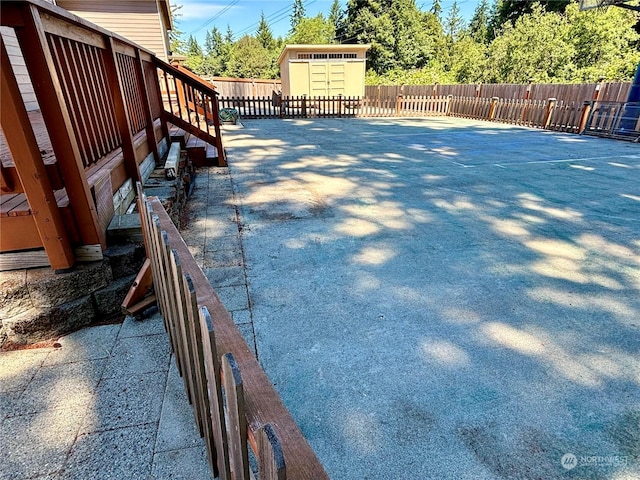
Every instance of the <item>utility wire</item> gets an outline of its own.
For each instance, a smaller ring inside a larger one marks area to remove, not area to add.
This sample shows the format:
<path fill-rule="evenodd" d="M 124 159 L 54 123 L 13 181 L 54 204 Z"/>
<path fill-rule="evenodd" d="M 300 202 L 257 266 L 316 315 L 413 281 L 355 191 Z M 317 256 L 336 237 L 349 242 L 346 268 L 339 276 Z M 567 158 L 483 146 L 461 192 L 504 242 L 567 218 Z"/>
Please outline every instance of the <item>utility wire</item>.
<path fill-rule="evenodd" d="M 198 27 L 189 33 L 192 35 L 197 32 L 201 30 L 220 17 L 239 2 L 241 0 L 233 0 L 213 16 Z"/>
<path fill-rule="evenodd" d="M 283 8 L 269 15 L 265 19 L 270 26 L 280 22 L 281 21 L 290 16 L 291 11 L 293 7 L 293 4 Z M 259 21 L 258 21 L 242 29 L 238 33 L 234 33 L 233 39 L 236 40 L 240 37 L 256 30 L 260 23 Z M 303 5 L 305 8 L 312 4 L 316 2 L 316 0 L 307 0 Z"/>

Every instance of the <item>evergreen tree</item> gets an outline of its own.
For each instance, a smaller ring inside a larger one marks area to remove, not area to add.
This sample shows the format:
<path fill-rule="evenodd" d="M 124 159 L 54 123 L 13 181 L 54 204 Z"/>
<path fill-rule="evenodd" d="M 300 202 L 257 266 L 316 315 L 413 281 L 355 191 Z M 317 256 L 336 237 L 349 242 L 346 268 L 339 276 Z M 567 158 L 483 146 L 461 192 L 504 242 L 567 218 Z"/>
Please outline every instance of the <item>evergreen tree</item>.
<path fill-rule="evenodd" d="M 328 18 L 328 21 L 333 25 L 335 34 L 335 40 L 338 40 L 338 35 L 342 28 L 344 20 L 344 13 L 341 7 L 339 0 L 334 0 L 331 6 Z"/>
<path fill-rule="evenodd" d="M 490 39 L 489 34 L 490 8 L 487 0 L 480 0 L 475 10 L 469 25 L 469 32 L 472 39 L 479 43 L 488 43 Z"/>
<path fill-rule="evenodd" d="M 464 23 L 456 0 L 454 0 L 450 8 L 444 23 L 445 32 L 447 36 L 451 42 L 455 42 L 459 36 L 462 31 Z"/>
<path fill-rule="evenodd" d="M 178 25 L 179 21 L 178 19 L 182 14 L 178 12 L 182 7 L 182 5 L 171 5 L 170 14 L 171 19 L 173 27 L 169 32 L 169 48 L 171 54 L 185 54 L 185 44 L 182 38 L 183 32 L 178 29 Z"/>
<path fill-rule="evenodd" d="M 203 74 L 203 65 L 204 61 L 202 49 L 195 38 L 191 34 L 186 43 L 186 53 L 187 59 L 185 62 L 185 66 L 194 72 L 198 74 Z"/>
<path fill-rule="evenodd" d="M 218 76 L 222 75 L 224 69 L 223 60 L 223 40 L 221 32 L 215 26 L 209 31 L 207 32 L 204 45 L 204 61 L 202 67 L 203 74 L 207 75 Z"/>
<path fill-rule="evenodd" d="M 439 22 L 441 19 L 442 9 L 441 0 L 433 0 L 431 8 L 429 11 L 434 15 L 435 15 Z"/>
<path fill-rule="evenodd" d="M 333 24 L 320 13 L 316 17 L 310 18 L 303 18 L 296 28 L 293 34 L 288 39 L 288 43 L 297 44 L 329 44 L 333 42 L 335 37 L 335 29 Z"/>
<path fill-rule="evenodd" d="M 291 23 L 290 35 L 294 33 L 296 28 L 300 23 L 305 16 L 305 8 L 302 0 L 294 0 L 290 17 L 290 25 Z"/>
<path fill-rule="evenodd" d="M 271 48 L 274 42 L 274 38 L 265 17 L 264 12 L 262 12 L 260 22 L 257 31 L 256 37 L 264 48 L 269 49 Z"/>

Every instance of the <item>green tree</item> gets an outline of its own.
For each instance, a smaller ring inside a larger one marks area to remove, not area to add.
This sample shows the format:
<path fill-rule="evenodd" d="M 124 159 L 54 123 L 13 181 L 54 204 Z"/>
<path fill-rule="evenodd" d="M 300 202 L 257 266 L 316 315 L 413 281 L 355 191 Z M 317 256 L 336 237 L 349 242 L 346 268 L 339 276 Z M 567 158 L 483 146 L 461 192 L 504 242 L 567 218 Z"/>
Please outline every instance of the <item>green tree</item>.
<path fill-rule="evenodd" d="M 290 17 L 290 22 L 291 28 L 289 34 L 292 35 L 306 14 L 304 5 L 302 0 L 294 0 Z"/>
<path fill-rule="evenodd" d="M 441 21 L 442 7 L 441 0 L 433 0 L 432 3 L 431 9 L 428 11 L 437 17 L 438 21 Z"/>
<path fill-rule="evenodd" d="M 570 39 L 570 26 L 565 16 L 554 12 L 545 12 L 541 5 L 534 5 L 531 13 L 520 16 L 513 25 L 509 22 L 505 23 L 501 34 L 496 37 L 489 47 L 487 66 L 492 67 L 486 72 L 487 82 L 527 83 L 530 79 L 538 83 L 571 81 L 575 70 L 573 60 L 575 48 Z"/>
<path fill-rule="evenodd" d="M 470 21 L 469 28 L 470 37 L 476 42 L 481 43 L 487 43 L 490 41 L 489 32 L 490 10 L 488 0 L 480 0 L 474 12 L 474 14 Z"/>
<path fill-rule="evenodd" d="M 195 38 L 191 34 L 186 42 L 186 53 L 187 58 L 184 63 L 185 66 L 194 72 L 198 74 L 204 74 L 203 63 L 204 65 L 204 60 L 203 53 L 202 49 Z"/>
<path fill-rule="evenodd" d="M 453 46 L 450 61 L 449 69 L 456 83 L 478 83 L 484 81 L 487 67 L 487 57 L 486 59 L 487 46 L 483 43 L 475 41 L 470 35 L 463 35 Z"/>
<path fill-rule="evenodd" d="M 533 10 L 539 6 L 546 12 L 554 12 L 563 13 L 571 0 L 541 0 L 537 1 L 507 0 L 497 0 L 496 10 L 497 22 L 500 26 L 508 21 L 514 26 L 517 19 L 524 15 L 533 13 Z"/>
<path fill-rule="evenodd" d="M 445 19 L 444 23 L 444 27 L 445 33 L 451 42 L 455 42 L 458 38 L 462 31 L 464 26 L 463 18 L 461 14 L 456 0 L 454 0 Z"/>
<path fill-rule="evenodd" d="M 230 51 L 229 60 L 227 66 L 227 74 L 234 77 L 243 78 L 268 78 L 273 76 L 272 63 L 268 50 L 263 47 L 259 40 L 251 36 L 245 35 L 234 43 Z"/>
<path fill-rule="evenodd" d="M 270 49 L 274 42 L 274 38 L 270 28 L 267 22 L 265 17 L 264 12 L 262 12 L 260 22 L 257 31 L 257 38 L 265 49 Z"/>
<path fill-rule="evenodd" d="M 171 20 L 173 27 L 169 32 L 169 46 L 171 54 L 180 54 L 180 55 L 185 53 L 185 43 L 182 39 L 183 32 L 179 30 L 178 25 L 179 21 L 178 18 L 183 15 L 179 12 L 183 5 L 174 4 L 176 5 L 171 5 L 170 14 Z"/>
<path fill-rule="evenodd" d="M 333 25 L 335 34 L 335 40 L 338 40 L 338 35 L 342 28 L 344 20 L 344 12 L 340 4 L 340 0 L 334 0 L 331 6 L 328 18 L 328 21 Z"/>
<path fill-rule="evenodd" d="M 393 51 L 395 60 L 394 67 L 409 69 L 425 67 L 434 57 L 443 44 L 443 40 L 441 27 L 434 14 L 421 12 L 416 5 L 415 0 L 395 0 L 389 10 L 389 15 L 393 28 L 393 36 L 394 40 Z"/>
<path fill-rule="evenodd" d="M 577 69 L 575 81 L 582 81 L 593 82 L 602 77 L 609 80 L 629 79 L 633 77 L 635 69 L 640 61 L 640 35 L 632 29 L 637 17 L 630 11 L 618 8 L 600 9 L 580 12 L 576 4 L 570 4 L 565 11 L 570 25 L 569 38 L 575 50 L 574 62 Z"/>
<path fill-rule="evenodd" d="M 293 33 L 288 39 L 288 43 L 297 44 L 329 44 L 334 42 L 335 34 L 335 28 L 333 24 L 320 13 L 316 17 L 310 18 L 303 18 L 296 27 Z"/>
<path fill-rule="evenodd" d="M 223 41 L 221 32 L 215 26 L 209 31 L 207 31 L 204 46 L 204 59 L 202 67 L 203 74 L 207 75 L 218 76 L 222 75 L 224 70 Z"/>

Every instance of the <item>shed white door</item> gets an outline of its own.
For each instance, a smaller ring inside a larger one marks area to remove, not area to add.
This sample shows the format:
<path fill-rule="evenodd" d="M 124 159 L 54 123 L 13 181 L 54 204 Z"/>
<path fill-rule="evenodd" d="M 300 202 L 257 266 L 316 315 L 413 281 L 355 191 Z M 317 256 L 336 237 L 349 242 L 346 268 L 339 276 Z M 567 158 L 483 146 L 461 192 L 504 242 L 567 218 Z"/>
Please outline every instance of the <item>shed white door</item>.
<path fill-rule="evenodd" d="M 329 63 L 309 62 L 310 80 L 310 96 L 336 96 L 345 92 L 345 63 Z"/>

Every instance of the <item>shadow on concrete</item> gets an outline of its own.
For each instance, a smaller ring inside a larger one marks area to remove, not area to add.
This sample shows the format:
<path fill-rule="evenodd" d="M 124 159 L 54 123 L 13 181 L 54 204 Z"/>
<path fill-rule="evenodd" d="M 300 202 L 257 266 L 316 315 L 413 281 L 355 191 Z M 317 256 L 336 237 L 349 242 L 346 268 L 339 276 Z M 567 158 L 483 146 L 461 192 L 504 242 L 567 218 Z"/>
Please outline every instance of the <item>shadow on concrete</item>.
<path fill-rule="evenodd" d="M 226 133 L 230 165 L 239 211 L 258 357 L 333 479 L 392 478 L 627 479 L 640 474 L 640 406 L 640 222 L 640 154 L 637 145 L 503 125 L 446 118 L 427 119 L 389 119 L 249 121 L 244 129 Z"/>

